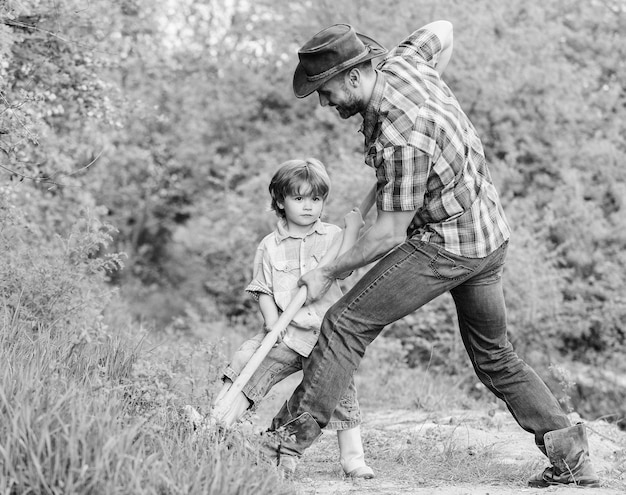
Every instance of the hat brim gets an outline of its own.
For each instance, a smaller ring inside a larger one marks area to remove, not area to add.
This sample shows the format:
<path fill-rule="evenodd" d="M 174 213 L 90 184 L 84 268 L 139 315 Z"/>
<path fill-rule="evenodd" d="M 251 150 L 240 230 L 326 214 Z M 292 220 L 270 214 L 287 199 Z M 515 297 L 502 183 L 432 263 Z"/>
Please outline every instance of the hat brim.
<path fill-rule="evenodd" d="M 293 83 L 293 89 L 294 93 L 297 98 L 303 98 L 311 94 L 338 73 L 332 73 L 326 78 L 309 82 L 306 72 L 299 62 L 294 72 Z M 351 67 L 383 55 L 387 53 L 387 49 L 374 40 L 362 34 L 356 33 L 357 37 L 369 48 L 369 52 L 362 58 L 361 58 L 354 64 L 343 69 L 346 70 Z"/>

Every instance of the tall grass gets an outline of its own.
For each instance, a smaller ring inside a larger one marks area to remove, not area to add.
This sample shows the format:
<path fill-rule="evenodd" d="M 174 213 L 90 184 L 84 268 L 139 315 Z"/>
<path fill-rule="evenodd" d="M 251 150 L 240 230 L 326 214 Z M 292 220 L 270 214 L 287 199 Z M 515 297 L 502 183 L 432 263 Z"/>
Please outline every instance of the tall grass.
<path fill-rule="evenodd" d="M 231 494 L 289 493 L 274 469 L 257 461 L 246 449 L 224 442 L 215 431 L 199 435 L 190 431 L 178 412 L 178 401 L 152 395 L 151 399 L 136 400 L 148 379 L 136 381 L 132 369 L 140 351 L 131 340 L 108 338 L 77 344 L 61 332 L 39 327 L 34 331 L 16 322 L 5 322 L 0 339 L 0 359 L 4 364 L 0 372 L 0 493 L 102 494 L 111 493 L 146 494 Z"/>
<path fill-rule="evenodd" d="M 214 431 L 195 434 L 179 414 L 180 406 L 191 401 L 209 403 L 212 391 L 205 385 L 216 379 L 220 356 L 213 345 L 202 346 L 173 339 L 157 347 L 139 325 L 127 321 L 122 314 L 122 305 L 105 282 L 110 269 L 121 266 L 119 255 L 102 255 L 113 230 L 88 214 L 81 216 L 62 237 L 36 228 L 8 203 L 0 191 L 0 331 L 0 493 L 8 495 L 37 494 L 192 494 L 277 494 L 294 492 L 273 467 L 259 461 L 254 453 Z M 114 300 L 118 305 L 113 316 L 108 312 Z"/>
<path fill-rule="evenodd" d="M 0 373 L 0 449 L 2 464 L 0 487 L 4 493 L 87 493 L 101 486 L 102 478 L 98 472 L 105 471 L 118 478 L 124 462 L 114 462 L 113 458 L 125 454 L 120 444 L 129 443 L 135 433 L 133 428 L 124 428 L 117 413 L 121 408 L 118 394 L 113 393 L 112 383 L 128 372 L 132 363 L 133 355 L 110 343 L 76 343 L 61 332 L 39 327 L 33 330 L 18 322 L 4 326 L 0 343 L 0 358 L 5 365 Z M 103 465 L 117 466 L 113 469 L 103 470 Z"/>

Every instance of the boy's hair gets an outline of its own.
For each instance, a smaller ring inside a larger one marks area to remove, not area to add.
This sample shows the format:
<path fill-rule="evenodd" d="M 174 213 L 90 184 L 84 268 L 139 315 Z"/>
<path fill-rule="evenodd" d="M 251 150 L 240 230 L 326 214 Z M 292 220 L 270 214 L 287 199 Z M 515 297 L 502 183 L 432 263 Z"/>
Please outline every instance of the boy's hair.
<path fill-rule="evenodd" d="M 279 208 L 279 204 L 284 203 L 285 197 L 291 195 L 306 195 L 321 196 L 325 201 L 330 193 L 330 179 L 323 164 L 318 160 L 314 158 L 308 158 L 304 159 L 295 159 L 287 161 L 281 164 L 279 169 L 272 178 L 269 185 L 269 191 L 272 199 L 271 208 L 280 217 L 285 217 L 284 209 Z"/>

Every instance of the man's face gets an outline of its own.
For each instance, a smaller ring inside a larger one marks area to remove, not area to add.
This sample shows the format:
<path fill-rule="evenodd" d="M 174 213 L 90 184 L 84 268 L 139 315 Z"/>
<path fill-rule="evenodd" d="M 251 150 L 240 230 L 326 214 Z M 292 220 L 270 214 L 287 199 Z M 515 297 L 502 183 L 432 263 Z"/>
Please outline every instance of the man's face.
<path fill-rule="evenodd" d="M 335 107 L 341 118 L 347 119 L 365 110 L 365 106 L 363 100 L 358 94 L 356 89 L 351 89 L 346 83 L 344 77 L 341 75 L 330 80 L 317 90 L 321 107 L 330 106 Z"/>

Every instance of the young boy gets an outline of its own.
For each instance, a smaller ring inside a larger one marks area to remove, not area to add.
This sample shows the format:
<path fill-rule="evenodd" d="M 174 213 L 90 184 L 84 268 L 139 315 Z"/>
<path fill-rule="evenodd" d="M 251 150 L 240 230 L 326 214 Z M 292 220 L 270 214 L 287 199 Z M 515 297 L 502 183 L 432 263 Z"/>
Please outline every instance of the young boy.
<path fill-rule="evenodd" d="M 257 299 L 264 322 L 265 332 L 269 331 L 299 289 L 297 282 L 302 274 L 316 267 L 342 231 L 338 226 L 322 222 L 320 217 L 330 190 L 330 180 L 322 162 L 309 157 L 305 160 L 291 160 L 283 163 L 270 182 L 269 189 L 272 200 L 272 208 L 279 218 L 276 229 L 262 240 L 257 249 L 254 261 L 253 279 L 246 289 Z M 300 370 L 318 339 L 321 322 L 326 311 L 343 294 L 336 281 L 324 298 L 315 303 L 301 308 L 277 343 L 271 350 L 231 406 L 228 417 L 220 419 L 228 426 L 234 424 L 248 409 L 256 407 L 273 386 L 288 376 Z M 335 411 L 328 426 L 337 431 L 341 465 L 346 475 L 362 478 L 374 478 L 373 470 L 365 463 L 360 431 L 361 417 L 353 379 Z M 216 401 L 226 393 L 266 335 L 262 332 L 244 343 L 234 355 L 224 374 L 224 386 Z M 356 208 L 345 216 L 345 226 L 340 252 L 347 250 L 354 244 L 364 223 L 360 211 Z M 282 455 L 280 461 L 281 468 L 290 474 L 295 470 L 297 457 Z"/>

